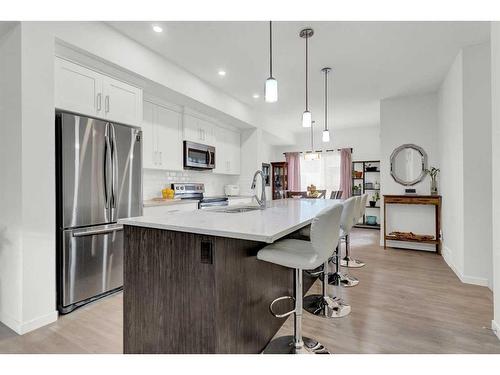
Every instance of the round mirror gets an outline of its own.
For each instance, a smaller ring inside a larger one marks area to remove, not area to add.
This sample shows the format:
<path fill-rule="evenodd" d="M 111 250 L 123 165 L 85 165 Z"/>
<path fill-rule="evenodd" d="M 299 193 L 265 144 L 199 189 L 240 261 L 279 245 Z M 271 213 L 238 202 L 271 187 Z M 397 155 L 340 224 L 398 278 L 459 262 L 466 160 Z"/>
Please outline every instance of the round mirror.
<path fill-rule="evenodd" d="M 395 181 L 403 185 L 408 186 L 414 185 L 422 180 L 425 176 L 425 170 L 427 167 L 427 156 L 424 150 L 419 146 L 411 144 L 405 144 L 395 149 L 391 155 L 390 161 L 391 165 L 391 174 Z"/>

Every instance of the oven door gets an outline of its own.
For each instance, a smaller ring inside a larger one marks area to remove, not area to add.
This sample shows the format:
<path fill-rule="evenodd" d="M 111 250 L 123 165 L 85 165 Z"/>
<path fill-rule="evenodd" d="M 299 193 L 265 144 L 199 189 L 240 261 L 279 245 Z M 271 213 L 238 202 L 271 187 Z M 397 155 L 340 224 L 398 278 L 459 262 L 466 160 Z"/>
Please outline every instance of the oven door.
<path fill-rule="evenodd" d="M 187 141 L 184 141 L 184 169 L 215 169 L 215 147 L 191 142 Z"/>

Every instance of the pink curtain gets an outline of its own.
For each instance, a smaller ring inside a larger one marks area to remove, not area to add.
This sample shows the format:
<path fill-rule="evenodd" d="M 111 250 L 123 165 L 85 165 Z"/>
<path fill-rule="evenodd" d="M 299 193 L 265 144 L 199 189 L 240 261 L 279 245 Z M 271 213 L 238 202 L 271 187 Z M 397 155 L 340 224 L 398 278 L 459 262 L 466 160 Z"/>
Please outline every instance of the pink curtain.
<path fill-rule="evenodd" d="M 340 149 L 340 189 L 342 192 L 342 198 L 346 199 L 352 196 L 352 160 L 351 149 L 347 148 Z"/>
<path fill-rule="evenodd" d="M 289 153 L 285 153 L 286 162 L 288 163 L 288 191 L 300 191 L 300 154 L 297 152 L 291 152 Z"/>

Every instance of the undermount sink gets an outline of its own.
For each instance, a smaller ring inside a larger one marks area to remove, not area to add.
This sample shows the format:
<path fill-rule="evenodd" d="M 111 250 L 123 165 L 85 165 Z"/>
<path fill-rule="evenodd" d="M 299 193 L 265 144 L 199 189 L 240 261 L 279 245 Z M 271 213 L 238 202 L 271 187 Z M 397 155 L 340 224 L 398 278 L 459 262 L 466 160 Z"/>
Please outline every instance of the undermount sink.
<path fill-rule="evenodd" d="M 240 206 L 238 207 L 229 207 L 214 209 L 210 211 L 216 212 L 229 213 L 240 213 L 252 211 L 256 210 L 260 210 L 261 208 L 257 206 Z"/>

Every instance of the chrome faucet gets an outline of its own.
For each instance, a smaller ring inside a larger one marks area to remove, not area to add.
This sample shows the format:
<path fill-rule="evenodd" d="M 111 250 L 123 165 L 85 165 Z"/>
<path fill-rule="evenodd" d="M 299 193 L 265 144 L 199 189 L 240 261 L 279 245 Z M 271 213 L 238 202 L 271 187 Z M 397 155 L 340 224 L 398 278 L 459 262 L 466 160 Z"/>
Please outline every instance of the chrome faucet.
<path fill-rule="evenodd" d="M 252 183 L 251 188 L 253 191 L 256 187 L 257 174 L 261 176 L 262 184 L 261 198 L 259 199 L 255 193 L 254 196 L 261 209 L 265 209 L 266 208 L 266 204 L 265 183 L 265 178 L 263 173 L 261 170 L 257 170 L 254 175 Z"/>

